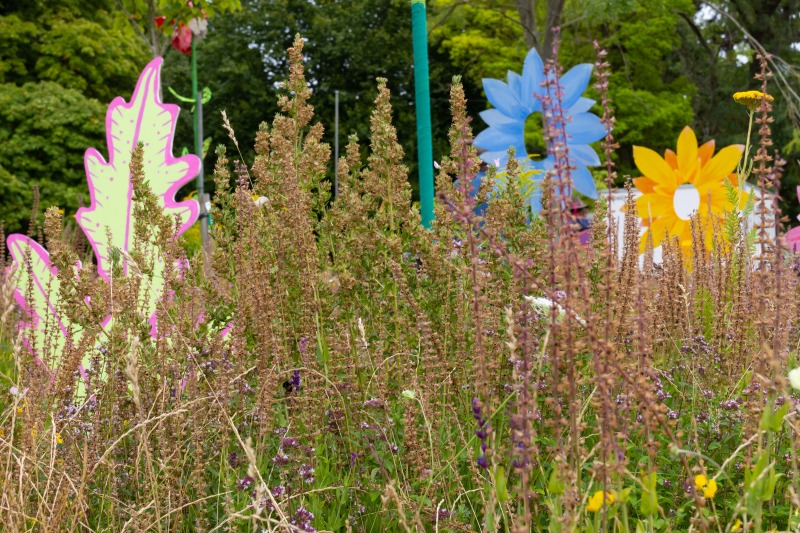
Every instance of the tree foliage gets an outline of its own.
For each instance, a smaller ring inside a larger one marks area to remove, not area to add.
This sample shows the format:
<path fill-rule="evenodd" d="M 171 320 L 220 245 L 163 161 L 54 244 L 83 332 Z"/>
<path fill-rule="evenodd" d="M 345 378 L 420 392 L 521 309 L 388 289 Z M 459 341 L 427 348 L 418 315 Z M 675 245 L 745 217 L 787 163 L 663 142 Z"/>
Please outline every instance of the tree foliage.
<path fill-rule="evenodd" d="M 39 2 L 0 2 L 0 143 L 0 215 L 9 231 L 23 230 L 30 215 L 33 185 L 38 184 L 43 206 L 56 205 L 72 213 L 78 207 L 80 194 L 86 197 L 83 155 L 87 147 L 103 145 L 105 106 L 116 96 L 130 94 L 147 56 L 141 47 L 131 41 L 132 32 L 114 12 L 104 10 L 100 2 L 81 2 L 74 0 L 47 7 Z"/>
<path fill-rule="evenodd" d="M 285 52 L 298 32 L 306 39 L 305 52 L 307 81 L 312 91 L 311 103 L 315 109 L 315 118 L 325 125 L 324 141 L 334 146 L 335 91 L 339 91 L 339 138 L 341 156 L 349 135 L 356 134 L 361 140 L 368 137 L 371 111 L 370 104 L 377 94 L 377 77 L 387 78 L 396 114 L 395 122 L 411 173 L 415 178 L 416 164 L 416 132 L 410 10 L 408 0 L 243 0 L 241 11 L 210 20 L 208 35 L 198 46 L 198 67 L 201 86 L 209 86 L 214 96 L 204 108 L 204 136 L 212 138 L 212 144 L 225 143 L 236 154 L 221 123 L 220 111 L 225 109 L 238 135 L 240 147 L 246 160 L 252 157 L 252 140 L 261 123 L 269 120 L 276 110 L 277 92 L 286 77 Z M 445 109 L 450 81 L 454 72 L 447 57 L 431 49 L 431 92 L 434 108 Z M 165 72 L 166 83 L 182 94 L 189 94 L 189 60 L 174 54 L 168 57 Z M 446 151 L 449 114 L 434 112 L 435 155 Z M 191 128 L 188 113 L 181 116 L 184 125 L 179 132 L 178 146 L 191 146 Z M 213 169 L 213 160 L 206 160 L 206 171 Z M 470 96 L 482 98 L 477 88 Z"/>

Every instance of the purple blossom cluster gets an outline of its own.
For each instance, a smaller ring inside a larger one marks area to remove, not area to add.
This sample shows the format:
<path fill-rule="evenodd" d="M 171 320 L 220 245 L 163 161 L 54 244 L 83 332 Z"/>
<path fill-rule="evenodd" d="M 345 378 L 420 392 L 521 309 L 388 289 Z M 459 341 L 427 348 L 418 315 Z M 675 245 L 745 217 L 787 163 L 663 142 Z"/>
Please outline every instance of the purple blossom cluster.
<path fill-rule="evenodd" d="M 477 465 L 484 469 L 488 468 L 488 461 L 486 455 L 487 446 L 486 441 L 488 434 L 488 421 L 483 417 L 482 413 L 481 402 L 476 396 L 472 402 L 472 415 L 478 424 L 478 428 L 475 432 L 476 436 L 481 440 L 481 455 L 477 458 Z"/>
<path fill-rule="evenodd" d="M 314 518 L 314 514 L 301 506 L 294 513 L 290 520 L 290 524 L 303 531 L 308 532 L 315 532 L 316 530 L 312 525 Z"/>

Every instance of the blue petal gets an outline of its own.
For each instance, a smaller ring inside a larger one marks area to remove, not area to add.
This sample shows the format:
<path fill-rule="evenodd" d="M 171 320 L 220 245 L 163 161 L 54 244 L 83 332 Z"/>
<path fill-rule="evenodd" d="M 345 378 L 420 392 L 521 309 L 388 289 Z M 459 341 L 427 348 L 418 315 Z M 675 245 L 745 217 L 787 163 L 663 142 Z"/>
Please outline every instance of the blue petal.
<path fill-rule="evenodd" d="M 480 115 L 483 120 L 492 128 L 504 133 L 516 135 L 520 138 L 524 140 L 524 120 L 508 117 L 502 114 L 499 110 L 494 109 L 490 109 L 481 112 Z"/>
<path fill-rule="evenodd" d="M 518 118 L 508 116 L 496 109 L 489 109 L 480 112 L 479 114 L 486 124 L 492 127 L 502 127 L 513 124 L 524 124 L 524 121 Z"/>
<path fill-rule="evenodd" d="M 595 100 L 589 99 L 590 98 L 581 97 L 575 104 L 568 109 L 567 114 L 570 115 L 576 115 L 580 113 L 588 112 L 595 103 Z"/>
<path fill-rule="evenodd" d="M 582 113 L 572 117 L 571 121 L 566 124 L 566 133 L 570 136 L 569 141 L 570 144 L 589 144 L 598 140 L 605 136 L 605 128 L 602 124 L 597 116 L 591 113 Z"/>
<path fill-rule="evenodd" d="M 487 98 L 493 106 L 504 114 L 510 117 L 516 117 L 524 119 L 527 115 L 517 97 L 511 91 L 507 84 L 497 79 L 483 78 L 483 85 Z"/>
<path fill-rule="evenodd" d="M 498 167 L 502 169 L 505 167 L 508 157 L 507 151 L 503 150 L 504 151 L 493 151 L 485 152 L 480 155 L 481 160 L 491 165 L 495 165 L 495 160 L 499 160 L 500 164 Z"/>
<path fill-rule="evenodd" d="M 538 94 L 542 94 L 543 89 L 540 85 L 544 79 L 544 70 L 543 63 L 536 49 L 532 48 L 527 55 L 524 63 L 522 77 L 522 92 L 520 96 L 521 101 L 532 106 L 534 102 L 540 106 L 540 101 L 533 95 Z"/>
<path fill-rule="evenodd" d="M 522 103 L 524 100 L 522 94 L 522 77 L 517 73 L 509 70 L 507 73 L 508 85 L 513 94 L 515 94 Z"/>
<path fill-rule="evenodd" d="M 584 144 L 578 144 L 568 143 L 568 151 L 570 158 L 579 163 L 589 166 L 596 166 L 600 165 L 600 159 L 598 155 L 590 145 Z"/>
<path fill-rule="evenodd" d="M 517 144 L 521 141 L 524 142 L 516 132 L 508 132 L 498 128 L 492 127 L 480 132 L 474 140 L 475 146 L 482 148 L 488 151 L 493 151 L 506 150 L 509 146 Z"/>
<path fill-rule="evenodd" d="M 589 170 L 583 164 L 577 163 L 577 168 L 572 170 L 571 175 L 574 187 L 580 193 L 593 199 L 597 199 L 598 196 L 596 186 Z"/>
<path fill-rule="evenodd" d="M 562 103 L 562 108 L 567 109 L 573 106 L 583 94 L 587 87 L 590 80 L 593 68 L 592 64 L 579 64 L 574 67 L 559 79 L 560 84 L 563 88 Z"/>

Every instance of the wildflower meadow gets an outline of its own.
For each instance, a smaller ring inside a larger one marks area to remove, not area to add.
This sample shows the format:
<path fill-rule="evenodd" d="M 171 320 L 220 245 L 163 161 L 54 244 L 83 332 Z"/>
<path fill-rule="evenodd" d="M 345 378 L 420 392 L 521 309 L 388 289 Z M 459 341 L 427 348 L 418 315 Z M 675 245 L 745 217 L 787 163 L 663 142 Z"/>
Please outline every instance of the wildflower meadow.
<path fill-rule="evenodd" d="M 775 58 L 760 49 L 746 90 L 726 95 L 738 111 L 737 136 L 716 141 L 697 123 L 671 129 L 664 145 L 639 141 L 621 149 L 615 112 L 614 73 L 604 45 L 592 43 L 593 63 L 568 62 L 561 53 L 566 36 L 552 30 L 543 44 L 517 55 L 519 65 L 504 78 L 486 77 L 480 124 L 470 116 L 466 73 L 447 78 L 448 102 L 432 106 L 433 115 L 447 114 L 449 149 L 436 157 L 433 219 L 424 225 L 416 179 L 399 136 L 390 75 L 376 72 L 366 136 L 350 135 L 340 154 L 315 112 L 314 72 L 307 68 L 310 41 L 297 34 L 281 58 L 276 115 L 247 133 L 223 109 L 204 120 L 220 124 L 226 138 L 197 152 L 180 152 L 176 134 L 184 125 L 162 78 L 163 60 L 151 59 L 121 97 L 104 101 L 104 143 L 84 146 L 86 202 L 72 212 L 39 202 L 53 191 L 32 188 L 28 231 L 4 233 L 0 293 L 0 527 L 4 531 L 251 531 L 756 532 L 800 530 L 800 264 L 781 181 L 791 165 L 772 144 L 777 101 Z M 214 169 L 206 177 L 209 199 L 186 192 L 203 168 L 203 156 Z M 176 51 L 192 50 L 180 24 L 166 20 Z M 629 148 L 633 168 L 620 173 L 620 154 Z"/>

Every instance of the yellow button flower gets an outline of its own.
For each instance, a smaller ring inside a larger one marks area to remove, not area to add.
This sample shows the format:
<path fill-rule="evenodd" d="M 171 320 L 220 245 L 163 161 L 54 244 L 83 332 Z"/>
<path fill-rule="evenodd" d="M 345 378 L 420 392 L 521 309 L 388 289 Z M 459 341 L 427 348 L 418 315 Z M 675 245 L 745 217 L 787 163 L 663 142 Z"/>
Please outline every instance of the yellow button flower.
<path fill-rule="evenodd" d="M 742 523 L 740 519 L 737 519 L 736 521 L 731 528 L 731 532 L 734 533 L 735 533 L 741 529 Z"/>
<path fill-rule="evenodd" d="M 713 499 L 716 494 L 718 487 L 716 480 L 712 479 L 708 479 L 706 475 L 700 474 L 695 476 L 694 481 L 695 485 L 698 490 L 703 490 L 704 497 L 709 499 Z"/>
<path fill-rule="evenodd" d="M 718 488 L 717 483 L 714 479 L 710 479 L 707 484 L 703 491 L 704 497 L 708 499 L 712 499 L 715 497 Z"/>
<path fill-rule="evenodd" d="M 761 101 L 765 99 L 770 102 L 774 101 L 774 98 L 770 95 L 766 94 L 762 92 L 753 90 L 754 91 L 734 92 L 733 98 L 736 102 L 746 107 L 751 111 L 758 107 L 760 105 Z"/>
<path fill-rule="evenodd" d="M 596 512 L 600 510 L 603 506 L 604 500 L 606 506 L 612 505 L 615 500 L 613 494 L 607 492 L 601 491 L 597 491 L 591 496 L 587 505 L 586 506 L 586 510 L 589 512 Z"/>
<path fill-rule="evenodd" d="M 703 489 L 708 483 L 708 477 L 703 474 L 695 475 L 694 482 L 697 489 Z"/>

